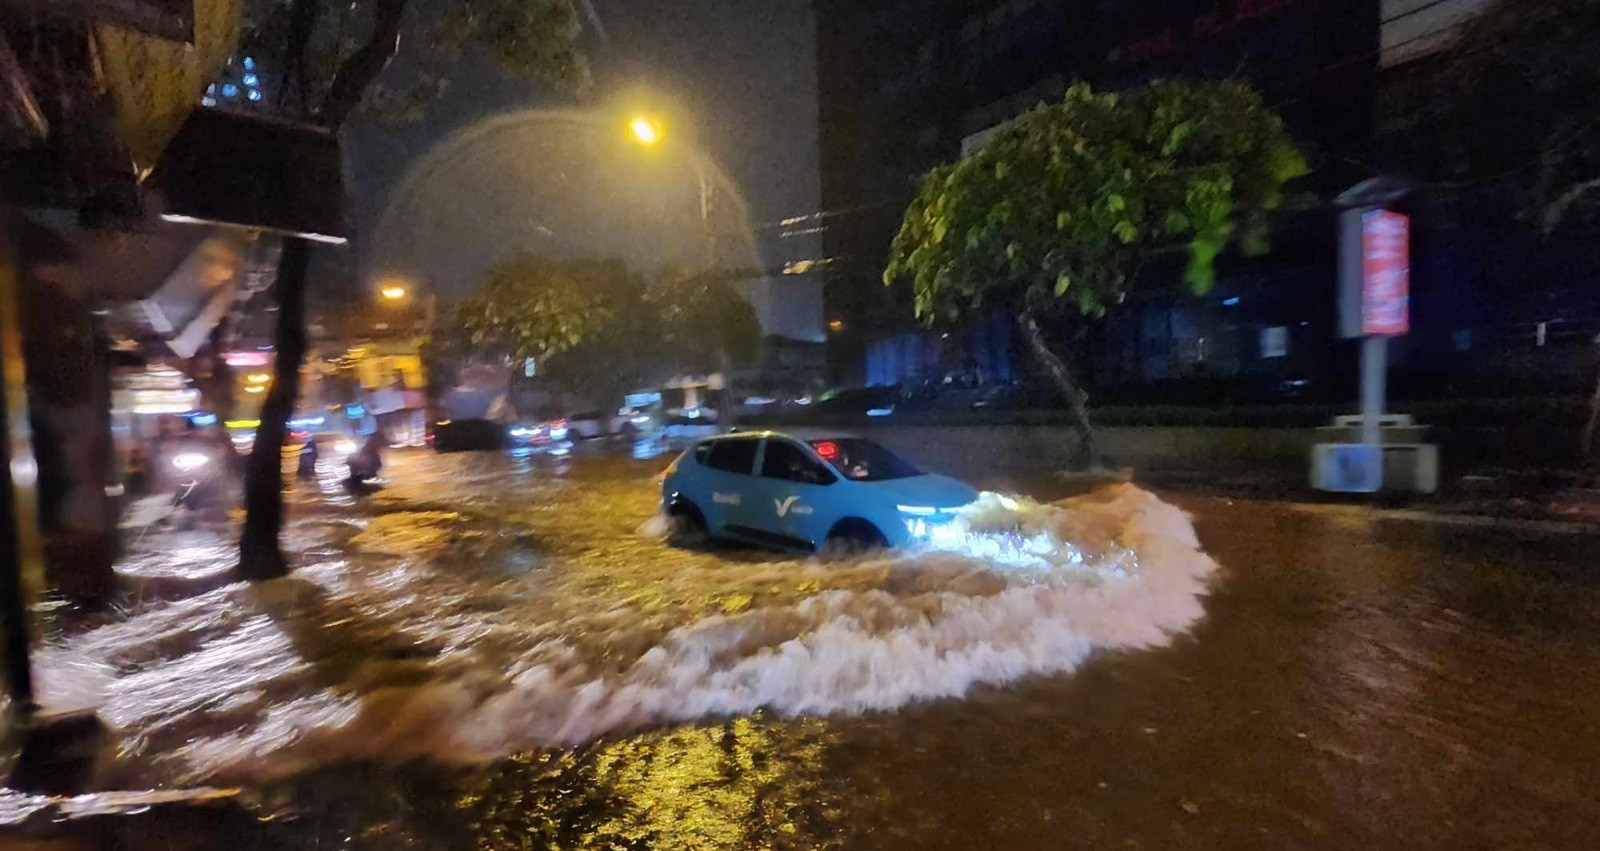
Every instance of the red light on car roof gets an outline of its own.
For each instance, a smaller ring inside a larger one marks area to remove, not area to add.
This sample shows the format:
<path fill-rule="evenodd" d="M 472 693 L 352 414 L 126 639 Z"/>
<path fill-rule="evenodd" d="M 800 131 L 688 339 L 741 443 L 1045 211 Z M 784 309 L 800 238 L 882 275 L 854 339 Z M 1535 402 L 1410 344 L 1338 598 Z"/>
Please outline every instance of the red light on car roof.
<path fill-rule="evenodd" d="M 839 455 L 839 448 L 836 443 L 829 441 L 822 441 L 814 444 L 813 445 L 818 454 L 825 460 L 832 461 Z"/>

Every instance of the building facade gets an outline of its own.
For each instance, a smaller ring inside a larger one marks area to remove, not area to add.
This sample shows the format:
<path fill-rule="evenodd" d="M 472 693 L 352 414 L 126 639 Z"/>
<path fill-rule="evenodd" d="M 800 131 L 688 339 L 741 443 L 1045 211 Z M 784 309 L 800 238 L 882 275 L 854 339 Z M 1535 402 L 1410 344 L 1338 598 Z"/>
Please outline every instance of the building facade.
<path fill-rule="evenodd" d="M 1326 200 L 1380 169 L 1412 173 L 1435 153 L 1414 147 L 1406 156 L 1378 157 L 1384 135 L 1414 136 L 1412 104 L 1391 92 L 1429 90 L 1429 63 L 1450 49 L 1455 27 L 1485 6 L 1484 0 L 961 0 L 820 3 L 818 48 L 824 208 L 835 217 L 823 234 L 830 265 L 826 289 L 832 375 L 840 383 L 917 383 L 993 357 L 993 335 L 916 327 L 907 289 L 883 286 L 881 275 L 891 240 L 920 173 L 981 146 L 998 125 L 1082 80 L 1102 89 L 1128 88 L 1159 77 L 1245 78 L 1261 91 L 1308 153 L 1315 169 L 1303 188 L 1317 194 L 1322 206 L 1280 221 L 1270 256 L 1260 259 L 1222 258 L 1217 290 L 1202 299 L 1181 293 L 1172 270 L 1147 269 L 1128 300 L 1077 342 L 1090 380 L 1102 400 L 1341 397 L 1354 382 L 1354 357 L 1334 329 L 1334 213 Z M 1427 190 L 1413 200 L 1415 334 L 1396 345 L 1400 388 L 1441 382 L 1483 358 L 1490 339 L 1498 352 L 1552 339 L 1537 337 L 1538 321 L 1555 322 L 1577 339 L 1591 319 L 1577 283 L 1515 306 L 1498 297 L 1527 291 L 1512 281 L 1535 273 L 1515 258 L 1541 255 L 1571 279 L 1594 268 L 1579 239 L 1533 252 L 1494 230 L 1504 210 L 1493 198 Z M 1010 364 L 988 370 L 998 377 L 1032 368 L 1013 340 Z M 906 358 L 911 334 L 922 356 Z M 974 323 L 990 329 L 994 317 L 978 317 Z M 971 352 L 962 338 L 980 341 Z"/>

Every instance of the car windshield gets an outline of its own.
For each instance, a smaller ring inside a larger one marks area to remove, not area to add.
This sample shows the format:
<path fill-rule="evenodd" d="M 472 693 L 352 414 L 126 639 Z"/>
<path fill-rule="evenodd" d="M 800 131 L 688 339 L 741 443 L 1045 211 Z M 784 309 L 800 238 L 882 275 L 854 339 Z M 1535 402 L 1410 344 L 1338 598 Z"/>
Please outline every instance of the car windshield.
<path fill-rule="evenodd" d="M 875 442 L 860 438 L 836 438 L 811 441 L 812 447 L 827 461 L 848 479 L 859 481 L 879 481 L 905 478 L 922 475 L 916 467 Z"/>

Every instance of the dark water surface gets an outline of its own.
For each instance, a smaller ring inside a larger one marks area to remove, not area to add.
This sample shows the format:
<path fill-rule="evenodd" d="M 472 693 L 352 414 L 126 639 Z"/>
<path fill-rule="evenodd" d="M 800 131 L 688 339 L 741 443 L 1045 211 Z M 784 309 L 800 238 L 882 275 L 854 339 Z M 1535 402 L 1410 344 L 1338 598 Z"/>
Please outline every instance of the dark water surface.
<path fill-rule="evenodd" d="M 210 782 L 240 782 L 257 820 L 227 825 L 227 845 L 238 848 L 726 849 L 1397 848 L 1600 848 L 1600 538 L 1538 535 L 1381 519 L 1357 510 L 1172 496 L 1193 514 L 1202 543 L 1221 565 L 1200 621 L 1166 647 L 1097 651 L 1077 670 L 972 688 L 965 698 L 914 701 L 889 711 L 785 717 L 771 712 L 631 728 L 564 749 L 530 747 L 514 757 L 438 759 L 449 707 L 378 714 L 379 725 L 306 734 L 342 710 L 309 697 L 308 686 L 364 684 L 368 695 L 415 694 L 420 681 L 453 677 L 448 696 L 470 691 L 481 666 L 518 658 L 559 632 L 595 677 L 623 670 L 674 627 L 711 614 L 779 609 L 819 588 L 793 560 L 749 550 L 674 550 L 638 530 L 652 510 L 661 461 L 636 461 L 586 450 L 569 459 L 398 455 L 388 489 L 359 503 L 315 485 L 296 495 L 292 539 L 303 553 L 303 594 L 221 588 L 193 598 L 183 567 L 225 559 L 226 544 L 200 531 L 136 549 L 126 568 L 178 602 L 133 632 L 106 632 L 100 642 L 127 640 L 112 721 L 134 731 L 119 769 L 127 785 L 181 783 L 196 762 L 215 766 Z M 849 594 L 917 582 L 905 568 L 866 564 L 830 567 L 823 585 Z M 1068 484 L 1045 476 L 1007 485 L 1042 501 L 1066 496 Z M 395 566 L 447 552 L 450 570 L 408 574 Z M 982 596 L 981 577 L 948 574 L 943 586 Z M 257 746 L 281 759 L 264 779 L 247 755 Z M 228 739 L 230 729 L 277 729 L 279 737 Z M 187 652 L 205 642 L 239 645 L 231 654 Z M 375 734 L 395 760 L 370 760 Z M 230 615 L 243 603 L 262 608 L 256 620 Z"/>
<path fill-rule="evenodd" d="M 418 761 L 398 768 L 365 764 L 316 771 L 263 789 L 265 807 L 290 814 L 262 825 L 250 843 L 373 848 L 848 848 L 877 849 L 1244 848 L 1600 848 L 1600 561 L 1594 537 L 1528 537 L 1500 531 L 1382 520 L 1348 509 L 1309 510 L 1254 502 L 1178 498 L 1194 514 L 1202 542 L 1223 566 L 1203 622 L 1168 648 L 1100 653 L 1077 671 L 868 715 L 788 719 L 768 714 L 680 725 L 463 768 Z M 660 552 L 632 535 L 658 465 L 578 457 L 565 470 L 558 501 L 541 485 L 537 505 L 508 492 L 482 498 L 508 510 L 559 515 L 559 524 L 530 523 L 544 555 L 605 546 L 616 570 Z M 1020 488 L 1039 498 L 1059 497 L 1067 488 L 1046 478 Z M 760 561 L 761 554 L 733 552 L 716 557 Z M 401 483 L 386 498 L 409 498 Z"/>

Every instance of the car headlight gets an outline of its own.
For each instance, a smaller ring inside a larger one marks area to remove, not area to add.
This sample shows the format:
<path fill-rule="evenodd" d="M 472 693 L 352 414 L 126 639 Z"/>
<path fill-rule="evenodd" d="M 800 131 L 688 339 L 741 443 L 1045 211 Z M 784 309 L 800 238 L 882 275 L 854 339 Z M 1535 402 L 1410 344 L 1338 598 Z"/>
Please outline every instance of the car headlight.
<path fill-rule="evenodd" d="M 509 429 L 509 436 L 516 438 L 527 438 L 533 436 L 535 430 L 525 427 L 519 427 Z"/>
<path fill-rule="evenodd" d="M 561 427 L 552 427 L 549 431 L 550 438 L 553 440 L 563 440 L 567 438 L 569 430 L 568 427 L 563 426 Z"/>
<path fill-rule="evenodd" d="M 172 460 L 173 466 L 183 472 L 193 471 L 208 464 L 210 459 L 206 454 L 190 452 L 177 454 Z"/>

